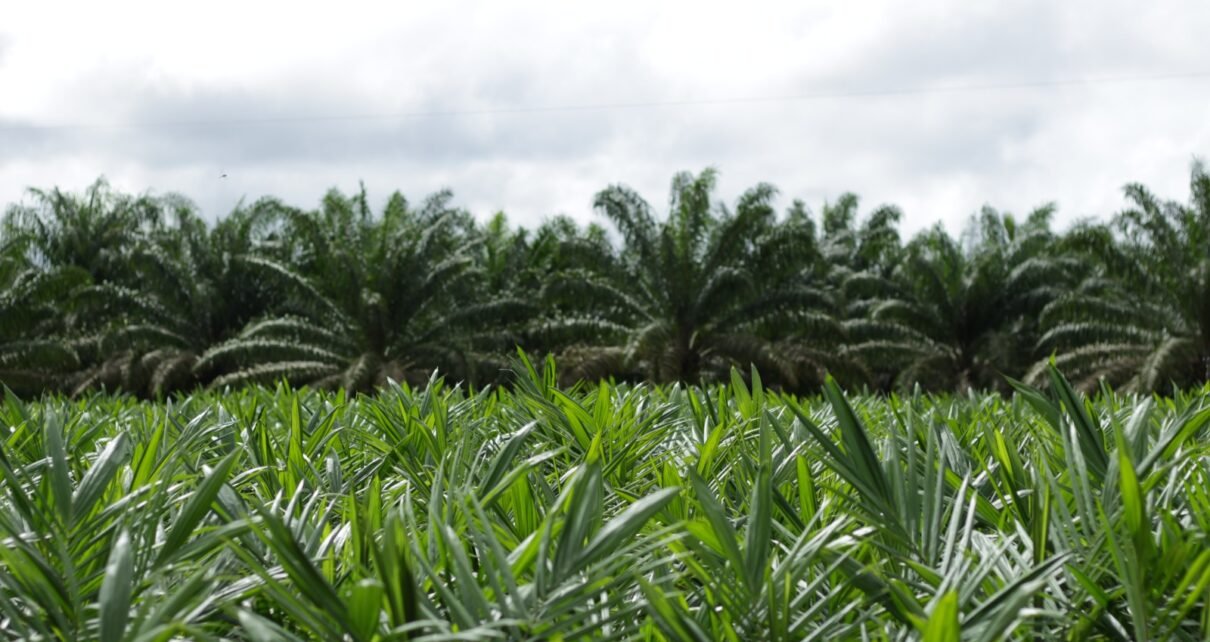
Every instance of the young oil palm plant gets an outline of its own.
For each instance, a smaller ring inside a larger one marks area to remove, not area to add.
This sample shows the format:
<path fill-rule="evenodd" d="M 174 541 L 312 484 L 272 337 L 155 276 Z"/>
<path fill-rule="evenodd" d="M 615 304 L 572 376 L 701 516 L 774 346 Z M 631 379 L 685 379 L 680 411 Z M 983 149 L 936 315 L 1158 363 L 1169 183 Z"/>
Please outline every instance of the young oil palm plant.
<path fill-rule="evenodd" d="M 597 194 L 594 206 L 615 225 L 622 238 L 621 265 L 614 279 L 597 275 L 577 275 L 575 283 L 557 286 L 579 288 L 587 314 L 570 322 L 581 324 L 596 341 L 615 339 L 617 347 L 588 347 L 579 351 L 578 362 L 570 364 L 572 376 L 595 378 L 605 374 L 638 370 L 654 381 L 691 381 L 725 374 L 732 364 L 754 364 L 782 385 L 795 386 L 804 372 L 820 370 L 814 357 L 824 356 L 805 349 L 793 355 L 776 347 L 778 339 L 799 338 L 805 346 L 813 333 L 833 330 L 836 325 L 827 311 L 830 302 L 825 292 L 800 277 L 817 251 L 810 228 L 795 221 L 779 222 L 771 203 L 777 191 L 769 185 L 759 185 L 742 194 L 733 212 L 711 201 L 717 174 L 709 169 L 696 176 L 684 172 L 673 179 L 667 220 L 656 221 L 647 202 L 625 186 L 613 186 Z"/>
<path fill-rule="evenodd" d="M 516 640 L 584 639 L 695 640 L 801 639 L 942 640 L 1201 640 L 1210 629 L 1210 575 L 1207 434 L 1210 428 L 1210 388 L 1159 400 L 1104 391 L 1096 399 L 1080 396 L 1053 367 L 1045 390 L 1016 383 L 1016 395 L 850 396 L 829 380 L 821 397 L 795 397 L 764 388 L 757 373 L 708 387 L 603 384 L 590 389 L 560 390 L 551 358 L 540 369 L 523 358 L 515 387 L 468 392 L 434 377 L 425 387 L 391 386 L 372 396 L 281 387 L 201 392 L 162 403 L 99 395 L 23 403 L 13 396 L 0 403 L 0 638 L 19 639 L 159 640 L 163 639 Z"/>
<path fill-rule="evenodd" d="M 282 210 L 282 245 L 276 258 L 245 258 L 244 263 L 258 269 L 264 277 L 289 293 L 276 314 L 250 323 L 238 336 L 206 351 L 195 367 L 203 374 L 215 373 L 217 386 L 287 378 L 293 383 L 366 391 L 389 380 L 424 381 L 435 367 L 459 379 L 479 376 L 480 350 L 498 348 L 509 316 L 526 306 L 512 299 L 477 299 L 473 281 L 478 275 L 472 257 L 473 243 L 465 215 L 449 207 L 449 193 L 436 194 L 414 211 L 400 194 L 392 195 L 380 218 L 372 215 L 364 189 L 354 198 L 330 191 L 317 211 Z M 484 331 L 488 318 L 494 325 Z"/>
<path fill-rule="evenodd" d="M 907 246 L 905 256 L 881 291 L 895 294 L 872 298 L 860 306 L 868 310 L 868 317 L 847 322 L 853 344 L 848 349 L 870 363 L 890 363 L 896 365 L 898 385 L 920 384 L 931 389 L 1005 388 L 1001 374 L 1021 375 L 1037 333 L 1034 315 L 1060 292 L 1063 282 L 1073 273 L 1070 259 L 1052 254 L 1054 236 L 1049 227 L 1053 209 L 1046 207 L 1034 211 L 1021 226 L 1011 217 L 986 208 L 960 243 L 939 227 L 918 236 Z"/>
<path fill-rule="evenodd" d="M 113 399 L 74 404 L 51 398 L 45 406 L 26 406 L 13 398 L 0 407 L 0 480 L 0 611 L 4 612 L 0 629 L 6 639 L 87 639 L 117 642 L 124 640 L 211 637 L 202 621 L 222 617 L 215 605 L 223 602 L 220 577 L 230 573 L 231 559 L 221 552 L 228 535 L 217 528 L 210 511 L 237 459 L 212 450 L 216 430 L 193 416 L 170 416 Z"/>
<path fill-rule="evenodd" d="M 1095 259 L 1097 268 L 1074 290 L 1050 303 L 1041 313 L 1047 330 L 1039 344 L 1044 351 L 1057 353 L 1056 363 L 1087 389 L 1102 380 L 1136 391 L 1163 391 L 1210 379 L 1210 176 L 1201 163 L 1195 163 L 1191 172 L 1191 199 L 1188 205 L 1160 200 L 1142 185 L 1132 184 L 1124 189 L 1131 206 L 1118 215 L 1112 226 L 1086 226 L 1071 232 L 1070 245 Z M 1031 379 L 1039 379 L 1046 366 L 1041 361 L 1031 372 Z"/>

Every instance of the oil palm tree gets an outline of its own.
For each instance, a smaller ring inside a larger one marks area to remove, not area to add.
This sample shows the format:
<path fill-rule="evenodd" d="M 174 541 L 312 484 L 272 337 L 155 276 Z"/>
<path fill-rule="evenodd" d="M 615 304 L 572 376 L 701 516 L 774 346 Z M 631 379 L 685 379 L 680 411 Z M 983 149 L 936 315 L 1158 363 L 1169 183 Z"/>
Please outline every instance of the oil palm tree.
<path fill-rule="evenodd" d="M 46 391 L 63 390 L 69 385 L 79 364 L 79 357 L 64 332 L 62 312 L 73 290 L 87 282 L 87 275 L 81 270 L 73 268 L 41 269 L 31 265 L 21 244 L 0 238 L 0 384 L 22 395 L 33 395 Z"/>
<path fill-rule="evenodd" d="M 1118 215 L 1111 226 L 1084 226 L 1072 232 L 1069 244 L 1095 258 L 1097 267 L 1076 289 L 1050 303 L 1041 314 L 1047 330 L 1039 344 L 1045 351 L 1056 353 L 1055 363 L 1086 389 L 1103 380 L 1135 391 L 1160 391 L 1210 380 L 1210 178 L 1201 162 L 1194 162 L 1191 173 L 1191 199 L 1188 205 L 1161 200 L 1140 184 L 1130 184 L 1124 190 L 1130 206 Z M 1033 379 L 1044 377 L 1045 363 L 1041 361 L 1030 374 Z"/>
<path fill-rule="evenodd" d="M 898 291 L 892 276 L 904 255 L 898 225 L 902 217 L 901 210 L 891 205 L 880 206 L 860 220 L 858 211 L 860 200 L 854 193 L 844 193 L 835 202 L 826 202 L 821 209 L 821 225 L 820 254 L 810 278 L 824 283 L 834 302 L 837 317 L 842 319 L 842 330 L 831 342 L 832 353 L 847 354 L 836 350 L 836 346 L 852 342 L 846 326 L 856 323 L 859 327 L 868 319 L 871 306 L 884 299 L 897 297 Z M 868 363 L 849 354 L 847 359 L 833 359 L 833 375 L 850 385 L 873 385 L 881 389 L 888 388 L 896 373 L 894 363 L 872 361 Z M 796 202 L 791 209 L 791 219 L 810 217 L 802 202 Z"/>
<path fill-rule="evenodd" d="M 59 336 L 67 338 L 77 358 L 73 380 L 68 390 L 78 390 L 100 381 L 97 374 L 105 373 L 104 383 L 116 388 L 123 380 L 121 375 L 130 371 L 129 360 L 110 352 L 102 342 L 108 327 L 121 319 L 128 308 L 146 305 L 146 294 L 135 289 L 143 284 L 130 253 L 149 234 L 161 229 L 172 214 L 184 217 L 193 207 L 185 198 L 173 194 L 158 196 L 146 194 L 136 196 L 114 191 L 102 177 L 79 194 L 55 188 L 49 190 L 29 189 L 30 200 L 11 207 L 6 214 L 4 226 L 7 234 L 22 244 L 29 258 L 46 275 L 76 274 L 71 280 L 76 286 L 69 292 L 60 292 L 55 306 Z"/>
<path fill-rule="evenodd" d="M 833 203 L 825 203 L 821 213 L 823 232 L 821 243 L 822 256 L 827 265 L 843 275 L 864 272 L 887 273 L 896 265 L 902 250 L 898 225 L 902 217 L 901 211 L 895 206 L 885 205 L 878 207 L 859 223 L 858 218 L 859 199 L 854 193 L 845 193 Z"/>
<path fill-rule="evenodd" d="M 262 199 L 249 208 L 239 207 L 212 228 L 191 209 L 177 209 L 171 217 L 174 221 L 134 240 L 127 250 L 127 260 L 136 279 L 127 284 L 108 282 L 84 288 L 76 297 L 104 324 L 89 347 L 99 357 L 76 384 L 76 392 L 96 387 L 124 389 L 141 395 L 155 397 L 205 383 L 194 367 L 205 350 L 231 338 L 253 318 L 267 311 L 273 296 L 258 267 L 249 263 L 268 245 L 272 218 L 283 206 L 273 199 Z"/>
<path fill-rule="evenodd" d="M 897 370 L 896 383 L 901 386 L 918 383 L 932 389 L 1004 388 L 1003 374 L 1020 376 L 1037 335 L 1035 314 L 1061 292 L 1061 285 L 1073 269 L 1068 259 L 1050 254 L 1055 237 L 1049 227 L 1054 208 L 1048 206 L 1036 210 L 1019 226 L 1013 217 L 986 207 L 958 241 L 939 226 L 918 236 L 907 246 L 905 257 L 881 289 L 896 294 L 876 297 L 862 304 L 869 315 L 846 322 L 853 342 L 848 351 L 859 355 L 868 363 L 890 364 Z"/>
<path fill-rule="evenodd" d="M 778 348 L 778 340 L 809 335 L 813 329 L 830 331 L 837 325 L 825 311 L 830 303 L 826 294 L 799 277 L 818 250 L 808 227 L 791 221 L 779 222 L 771 203 L 777 190 L 762 183 L 741 195 L 733 212 L 711 200 L 717 173 L 710 168 L 697 175 L 681 172 L 672 181 L 669 217 L 657 222 L 647 202 L 629 188 L 614 185 L 597 194 L 594 206 L 614 224 L 622 239 L 619 273 L 613 278 L 582 274 L 574 284 L 591 310 L 574 321 L 587 329 L 596 345 L 585 342 L 574 354 L 569 374 L 578 378 L 639 371 L 654 381 L 692 381 L 726 372 L 729 366 L 753 364 L 784 385 L 795 386 L 814 355 L 808 348 L 794 354 Z"/>
<path fill-rule="evenodd" d="M 489 220 L 480 232 L 483 242 L 478 244 L 479 254 L 475 261 L 483 267 L 484 277 L 480 284 L 485 293 L 498 293 L 514 299 L 532 302 L 529 316 L 521 323 L 509 328 L 513 343 L 528 351 L 538 353 L 563 350 L 586 335 L 585 318 L 576 315 L 586 307 L 585 295 L 592 293 L 578 286 L 581 282 L 597 278 L 608 280 L 621 276 L 617 256 L 605 229 L 593 223 L 582 227 L 569 217 L 559 216 L 545 221 L 533 230 L 510 228 L 502 212 Z"/>
<path fill-rule="evenodd" d="M 119 282 L 131 275 L 125 252 L 132 240 L 162 224 L 166 212 L 191 209 L 192 204 L 177 195 L 156 196 L 147 194 L 134 196 L 114 191 L 102 177 L 80 194 L 63 191 L 57 188 L 48 190 L 28 189 L 29 200 L 10 207 L 6 213 L 4 225 L 10 237 L 23 239 L 28 251 L 38 264 L 47 267 L 76 267 L 86 271 L 94 282 Z"/>
<path fill-rule="evenodd" d="M 288 295 L 276 313 L 250 323 L 239 335 L 206 351 L 195 367 L 203 376 L 216 375 L 215 386 L 288 378 L 293 383 L 367 391 L 390 380 L 425 380 L 434 368 L 458 378 L 473 379 L 480 374 L 480 349 L 499 346 L 498 328 L 525 305 L 508 299 L 475 300 L 477 269 L 472 259 L 474 240 L 468 233 L 467 216 L 449 207 L 449 193 L 436 194 L 414 210 L 400 194 L 392 195 L 380 217 L 371 212 L 364 189 L 353 198 L 331 191 L 316 212 L 282 211 L 283 244 L 276 258 L 251 258 L 244 260 Z"/>

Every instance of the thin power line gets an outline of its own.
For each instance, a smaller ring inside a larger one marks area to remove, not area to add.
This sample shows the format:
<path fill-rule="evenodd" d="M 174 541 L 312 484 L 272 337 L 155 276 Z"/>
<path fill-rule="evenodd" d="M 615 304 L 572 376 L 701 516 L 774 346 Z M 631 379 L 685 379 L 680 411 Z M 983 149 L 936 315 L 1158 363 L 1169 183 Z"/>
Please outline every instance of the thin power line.
<path fill-rule="evenodd" d="M 0 131 L 44 131 L 86 129 L 123 129 L 176 127 L 262 125 L 352 121 L 395 120 L 472 116 L 484 116 L 650 109 L 654 108 L 801 102 L 823 100 L 969 93 L 1113 84 L 1210 78 L 1210 71 L 1197 72 L 1056 79 L 996 83 L 881 89 L 812 92 L 803 94 L 652 101 L 489 108 L 474 108 L 408 112 L 289 116 L 82 124 L 25 124 L 0 126 Z"/>

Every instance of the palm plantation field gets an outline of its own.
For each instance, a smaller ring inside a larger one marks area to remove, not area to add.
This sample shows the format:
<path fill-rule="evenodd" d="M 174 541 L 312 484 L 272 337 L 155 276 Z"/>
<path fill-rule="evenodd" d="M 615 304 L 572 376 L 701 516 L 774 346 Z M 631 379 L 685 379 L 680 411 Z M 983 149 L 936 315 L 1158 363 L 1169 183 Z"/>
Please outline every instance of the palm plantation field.
<path fill-rule="evenodd" d="M 555 217 L 535 229 L 514 228 L 502 214 L 481 221 L 441 192 L 415 204 L 394 193 L 377 212 L 366 193 L 331 192 L 311 211 L 266 197 L 210 223 L 183 196 L 122 195 L 100 181 L 81 194 L 39 189 L 6 211 L 0 236 L 0 632 L 9 639 L 520 640 L 1074 639 L 1085 640 L 1206 639 L 1210 634 L 1210 458 L 1210 175 L 1195 163 L 1187 205 L 1130 185 L 1122 212 L 1058 231 L 1049 205 L 1020 217 L 985 207 L 957 237 L 939 225 L 903 240 L 898 208 L 883 205 L 862 216 L 852 194 L 812 211 L 798 200 L 779 213 L 773 186 L 757 184 L 728 206 L 714 198 L 715 172 L 676 175 L 665 213 L 625 186 L 609 186 L 592 200 L 602 225 Z"/>
<path fill-rule="evenodd" d="M 1042 389 L 1018 384 L 1017 394 L 849 396 L 828 380 L 819 396 L 800 398 L 764 388 L 756 374 L 707 387 L 616 384 L 560 389 L 552 361 L 534 366 L 522 356 L 509 388 L 468 392 L 435 379 L 420 387 L 390 386 L 371 396 L 282 387 L 199 393 L 158 403 L 102 394 L 23 403 L 10 394 L 0 408 L 0 630 L 7 639 L 494 640 L 636 639 L 641 640 L 956 639 L 1201 640 L 1210 632 L 1210 472 L 1205 445 L 1210 422 L 1210 388 L 1163 398 L 1102 392 L 1087 399 L 1052 369 Z"/>

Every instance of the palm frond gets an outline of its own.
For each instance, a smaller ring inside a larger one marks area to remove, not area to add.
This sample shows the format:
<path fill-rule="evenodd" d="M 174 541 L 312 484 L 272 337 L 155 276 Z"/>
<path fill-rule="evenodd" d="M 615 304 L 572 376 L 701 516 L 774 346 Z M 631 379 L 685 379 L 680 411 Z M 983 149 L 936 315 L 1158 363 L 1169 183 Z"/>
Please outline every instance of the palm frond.
<path fill-rule="evenodd" d="M 264 363 L 230 372 L 214 379 L 210 385 L 211 388 L 217 389 L 242 386 L 250 384 L 269 384 L 284 379 L 295 385 L 302 385 L 328 375 L 336 374 L 341 370 L 331 363 L 311 361 L 284 361 Z"/>

